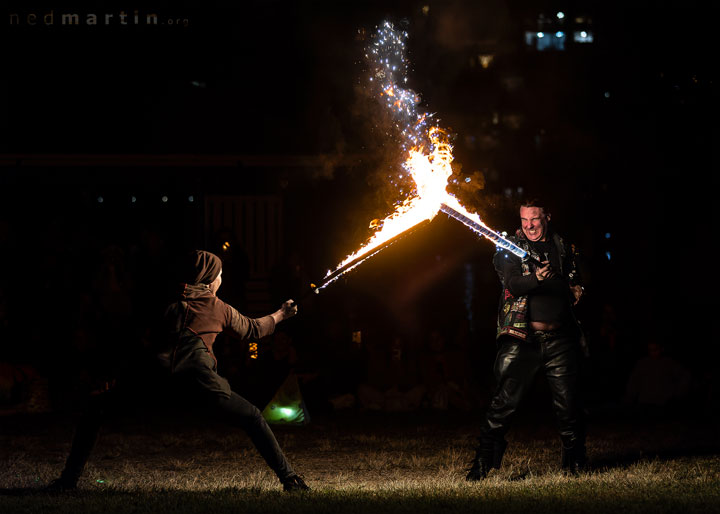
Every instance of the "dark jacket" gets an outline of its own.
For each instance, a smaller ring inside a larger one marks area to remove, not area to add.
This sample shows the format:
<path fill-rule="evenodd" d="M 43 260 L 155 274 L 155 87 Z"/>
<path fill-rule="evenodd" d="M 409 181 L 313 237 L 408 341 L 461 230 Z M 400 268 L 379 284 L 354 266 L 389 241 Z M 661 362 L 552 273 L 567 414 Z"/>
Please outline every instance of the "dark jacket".
<path fill-rule="evenodd" d="M 509 336 L 526 341 L 529 335 L 527 314 L 528 308 L 528 294 L 513 294 L 508 286 L 503 270 L 508 259 L 521 270 L 523 276 L 533 276 L 527 280 L 536 282 L 535 287 L 539 284 L 535 275 L 536 266 L 499 247 L 493 258 L 493 262 L 503 287 L 499 308 L 497 323 L 497 338 Z M 569 245 L 557 234 L 552 233 L 551 239 L 556 247 L 560 260 L 560 270 L 555 270 L 567 281 L 569 286 L 581 285 L 577 262 L 577 253 L 574 245 Z M 546 260 L 535 253 L 522 231 L 518 230 L 515 235 L 507 238 L 529 253 L 534 259 L 541 261 Z M 568 295 L 572 294 L 568 287 Z"/>
<path fill-rule="evenodd" d="M 247 318 L 213 294 L 206 284 L 185 285 L 180 300 L 170 305 L 165 314 L 167 341 L 166 363 L 172 374 L 207 391 L 229 397 L 231 390 L 229 383 L 217 373 L 217 360 L 213 352 L 213 345 L 218 334 L 224 331 L 240 339 L 259 339 L 274 332 L 275 323 L 271 315 L 260 318 Z"/>

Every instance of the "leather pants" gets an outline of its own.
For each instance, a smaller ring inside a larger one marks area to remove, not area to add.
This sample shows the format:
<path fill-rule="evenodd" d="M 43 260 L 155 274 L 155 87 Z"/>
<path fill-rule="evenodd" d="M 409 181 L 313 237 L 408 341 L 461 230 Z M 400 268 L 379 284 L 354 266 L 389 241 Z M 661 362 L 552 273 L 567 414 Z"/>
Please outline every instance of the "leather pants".
<path fill-rule="evenodd" d="M 584 455 L 585 435 L 585 422 L 578 389 L 581 358 L 577 336 L 555 331 L 549 332 L 534 332 L 528 342 L 509 337 L 500 340 L 494 370 L 497 383 L 497 387 L 491 401 L 481 433 L 481 448 L 498 448 L 505 450 L 505 436 L 519 404 L 528 389 L 532 385 L 536 373 L 542 369 L 552 394 L 552 405 L 557 418 L 564 451 L 574 451 Z M 492 460 L 498 468 L 503 455 L 494 455 Z"/>

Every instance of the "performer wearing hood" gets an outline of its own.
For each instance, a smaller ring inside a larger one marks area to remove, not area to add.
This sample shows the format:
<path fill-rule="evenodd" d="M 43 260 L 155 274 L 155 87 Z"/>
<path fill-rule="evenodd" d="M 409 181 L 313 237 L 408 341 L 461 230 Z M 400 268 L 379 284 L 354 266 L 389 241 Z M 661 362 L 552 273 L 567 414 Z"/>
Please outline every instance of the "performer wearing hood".
<path fill-rule="evenodd" d="M 578 390 L 581 349 L 581 333 L 572 309 L 583 293 L 576 263 L 575 246 L 566 244 L 559 235 L 551 231 L 548 224 L 550 217 L 543 204 L 537 201 L 529 201 L 520 206 L 521 228 L 511 240 L 543 265 L 537 267 L 500 248 L 494 256 L 494 265 L 503 287 L 498 316 L 497 339 L 498 349 L 494 368 L 497 385 L 481 429 L 480 445 L 467 476 L 468 481 L 482 481 L 492 468 L 499 468 L 507 444 L 504 438 L 520 401 L 532 383 L 537 372 L 542 369 L 553 397 L 553 407 L 558 420 L 562 445 L 562 467 L 576 475 L 586 467 L 585 438 L 585 425 Z"/>
<path fill-rule="evenodd" d="M 259 339 L 274 332 L 276 324 L 295 315 L 298 311 L 292 300 L 286 301 L 277 312 L 257 319 L 244 316 L 216 296 L 222 281 L 222 264 L 220 259 L 212 253 L 198 250 L 189 255 L 182 271 L 185 277 L 180 298 L 166 309 L 165 318 L 166 346 L 160 356 L 162 362 L 169 371 L 174 393 L 195 407 L 206 410 L 215 417 L 233 426 L 238 426 L 246 432 L 268 465 L 277 475 L 286 491 L 308 489 L 307 485 L 294 471 L 281 450 L 271 430 L 258 408 L 233 391 L 227 380 L 217 373 L 217 360 L 213 352 L 213 345 L 218 334 L 224 331 L 239 339 Z M 61 476 L 48 487 L 60 490 L 75 488 L 97 438 L 101 423 L 108 406 L 116 402 L 117 391 L 111 390 L 92 399 L 77 428 L 70 453 Z"/>

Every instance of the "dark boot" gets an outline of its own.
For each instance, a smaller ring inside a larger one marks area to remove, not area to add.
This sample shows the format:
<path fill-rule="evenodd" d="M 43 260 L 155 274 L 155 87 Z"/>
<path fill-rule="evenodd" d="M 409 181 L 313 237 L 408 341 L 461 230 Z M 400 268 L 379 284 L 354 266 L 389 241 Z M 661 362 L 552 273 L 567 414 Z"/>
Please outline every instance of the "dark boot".
<path fill-rule="evenodd" d="M 305 483 L 303 479 L 299 476 L 295 474 L 288 477 L 282 480 L 283 487 L 284 491 L 288 492 L 293 491 L 305 491 L 311 489 Z"/>
<path fill-rule="evenodd" d="M 116 392 L 111 390 L 88 398 L 88 404 L 79 421 L 74 434 L 71 449 L 60 477 L 49 484 L 44 490 L 50 492 L 63 492 L 77 489 L 77 483 L 84 469 L 98 438 L 101 425 L 108 407 L 116 401 Z"/>
<path fill-rule="evenodd" d="M 50 493 L 60 493 L 77 490 L 77 478 L 76 480 L 65 478 L 61 476 L 60 478 L 53 480 L 49 485 L 45 486 L 43 490 Z"/>
<path fill-rule="evenodd" d="M 478 449 L 475 457 L 472 462 L 472 465 L 466 477 L 466 481 L 481 481 L 485 479 L 492 467 L 491 457 L 484 455 L 482 451 Z"/>
<path fill-rule="evenodd" d="M 576 476 L 587 470 L 587 463 L 586 450 L 584 444 L 577 444 L 573 447 L 566 447 L 563 445 L 561 452 L 561 467 L 569 473 Z"/>
<path fill-rule="evenodd" d="M 85 414 L 79 423 L 74 436 L 70 453 L 60 477 L 49 484 L 46 489 L 59 492 L 64 491 L 73 490 L 77 488 L 77 483 L 83 471 L 98 438 L 98 434 L 100 429 L 100 417 L 95 415 L 91 415 Z"/>
<path fill-rule="evenodd" d="M 472 462 L 472 465 L 466 477 L 466 481 L 481 481 L 485 479 L 492 468 L 499 469 L 501 465 L 502 460 L 507 444 L 505 440 L 497 441 L 486 439 L 481 439 L 481 445 L 477 448 L 475 457 Z"/>

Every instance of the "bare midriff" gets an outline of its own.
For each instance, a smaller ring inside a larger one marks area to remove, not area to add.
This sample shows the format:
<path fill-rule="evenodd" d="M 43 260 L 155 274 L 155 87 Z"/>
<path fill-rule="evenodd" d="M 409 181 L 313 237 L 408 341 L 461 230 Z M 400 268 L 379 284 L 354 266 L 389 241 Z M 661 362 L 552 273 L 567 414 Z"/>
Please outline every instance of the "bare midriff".
<path fill-rule="evenodd" d="M 530 325 L 533 331 L 549 331 L 558 329 L 563 325 L 559 322 L 552 322 L 530 321 Z"/>

